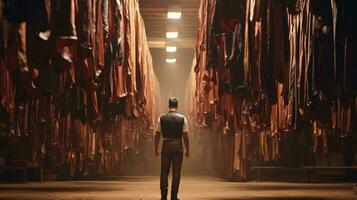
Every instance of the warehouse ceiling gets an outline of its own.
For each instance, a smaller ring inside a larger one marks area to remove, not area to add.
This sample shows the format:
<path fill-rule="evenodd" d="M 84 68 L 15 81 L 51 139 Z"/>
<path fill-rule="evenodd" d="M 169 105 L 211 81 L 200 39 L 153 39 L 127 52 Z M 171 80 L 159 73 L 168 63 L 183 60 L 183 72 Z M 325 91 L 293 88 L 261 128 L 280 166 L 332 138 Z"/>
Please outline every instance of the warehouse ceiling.
<path fill-rule="evenodd" d="M 194 47 L 195 39 L 196 32 L 198 23 L 198 14 L 199 0 L 139 0 L 140 7 L 142 16 L 143 16 L 145 24 L 150 48 L 164 48 L 167 40 L 165 35 L 167 28 L 169 24 L 173 24 L 178 27 L 179 36 L 176 40 L 179 48 L 188 48 L 192 49 Z M 175 4 L 181 7 L 182 16 L 180 20 L 167 19 L 168 7 Z"/>
<path fill-rule="evenodd" d="M 196 32 L 198 25 L 198 11 L 200 0 L 139 0 L 140 11 L 144 21 L 150 49 L 153 59 L 154 70 L 160 84 L 160 90 L 161 102 L 165 102 L 166 102 L 169 97 L 174 96 L 184 100 L 185 97 L 185 83 L 188 78 L 191 71 L 192 62 L 194 54 L 194 48 L 196 37 Z M 180 7 L 181 15 L 181 19 L 168 19 L 167 15 L 172 6 L 176 6 Z M 178 35 L 178 39 L 170 39 L 166 38 L 166 33 L 172 26 L 177 29 Z M 167 43 L 173 42 L 177 49 L 175 52 L 166 52 L 166 46 L 171 46 Z M 172 63 L 168 63 L 166 59 L 174 58 L 176 62 Z M 166 104 L 164 103 L 162 109 L 163 112 L 166 108 Z"/>

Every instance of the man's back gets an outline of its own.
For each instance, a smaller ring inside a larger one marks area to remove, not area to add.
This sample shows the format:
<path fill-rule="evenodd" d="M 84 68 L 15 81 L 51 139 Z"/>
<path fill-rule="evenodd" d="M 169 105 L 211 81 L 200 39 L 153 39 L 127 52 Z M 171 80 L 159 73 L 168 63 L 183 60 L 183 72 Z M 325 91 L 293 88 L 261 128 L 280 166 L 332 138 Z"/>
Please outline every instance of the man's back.
<path fill-rule="evenodd" d="M 168 139 L 182 139 L 182 133 L 188 131 L 183 129 L 187 128 L 183 126 L 185 126 L 185 118 L 183 115 L 176 112 L 173 112 L 171 111 L 161 116 L 159 120 L 160 120 L 161 130 L 163 138 Z"/>

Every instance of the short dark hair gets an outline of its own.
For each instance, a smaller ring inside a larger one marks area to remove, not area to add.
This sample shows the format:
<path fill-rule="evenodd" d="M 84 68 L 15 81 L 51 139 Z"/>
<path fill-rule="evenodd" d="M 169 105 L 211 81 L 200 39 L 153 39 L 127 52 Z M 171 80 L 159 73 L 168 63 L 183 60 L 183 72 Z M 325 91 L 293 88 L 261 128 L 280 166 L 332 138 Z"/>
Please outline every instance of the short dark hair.
<path fill-rule="evenodd" d="M 169 107 L 172 108 L 177 108 L 178 106 L 178 99 L 176 97 L 173 97 L 169 98 Z"/>

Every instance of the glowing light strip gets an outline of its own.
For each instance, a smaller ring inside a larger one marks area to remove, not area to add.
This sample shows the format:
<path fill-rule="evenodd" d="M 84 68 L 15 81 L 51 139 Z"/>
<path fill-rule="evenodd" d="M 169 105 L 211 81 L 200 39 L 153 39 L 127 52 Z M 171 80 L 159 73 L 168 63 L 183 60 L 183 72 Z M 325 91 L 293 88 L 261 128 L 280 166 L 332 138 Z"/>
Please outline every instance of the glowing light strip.
<path fill-rule="evenodd" d="M 170 19 L 180 19 L 182 14 L 181 12 L 168 12 L 167 14 L 167 18 Z"/>
<path fill-rule="evenodd" d="M 166 48 L 166 52 L 176 52 L 177 51 L 177 47 L 175 46 L 167 46 Z"/>
<path fill-rule="evenodd" d="M 166 38 L 178 38 L 178 32 L 166 32 Z"/>
<path fill-rule="evenodd" d="M 176 59 L 174 58 L 172 59 L 166 59 L 166 62 L 169 63 L 176 63 Z"/>

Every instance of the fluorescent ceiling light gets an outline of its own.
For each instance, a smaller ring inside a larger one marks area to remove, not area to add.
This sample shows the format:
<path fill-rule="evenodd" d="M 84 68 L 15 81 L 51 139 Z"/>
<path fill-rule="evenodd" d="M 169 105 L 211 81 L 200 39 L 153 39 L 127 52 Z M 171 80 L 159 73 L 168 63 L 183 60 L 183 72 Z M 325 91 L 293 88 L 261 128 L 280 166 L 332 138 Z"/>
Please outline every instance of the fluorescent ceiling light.
<path fill-rule="evenodd" d="M 166 52 L 176 52 L 177 51 L 177 47 L 175 46 L 167 46 L 166 48 Z"/>
<path fill-rule="evenodd" d="M 178 38 L 178 32 L 166 32 L 166 38 Z"/>
<path fill-rule="evenodd" d="M 167 18 L 170 19 L 180 19 L 181 17 L 181 12 L 177 12 L 169 11 L 167 14 Z"/>
<path fill-rule="evenodd" d="M 174 58 L 170 59 L 166 59 L 166 62 L 169 63 L 175 63 L 176 61 L 176 59 Z"/>

